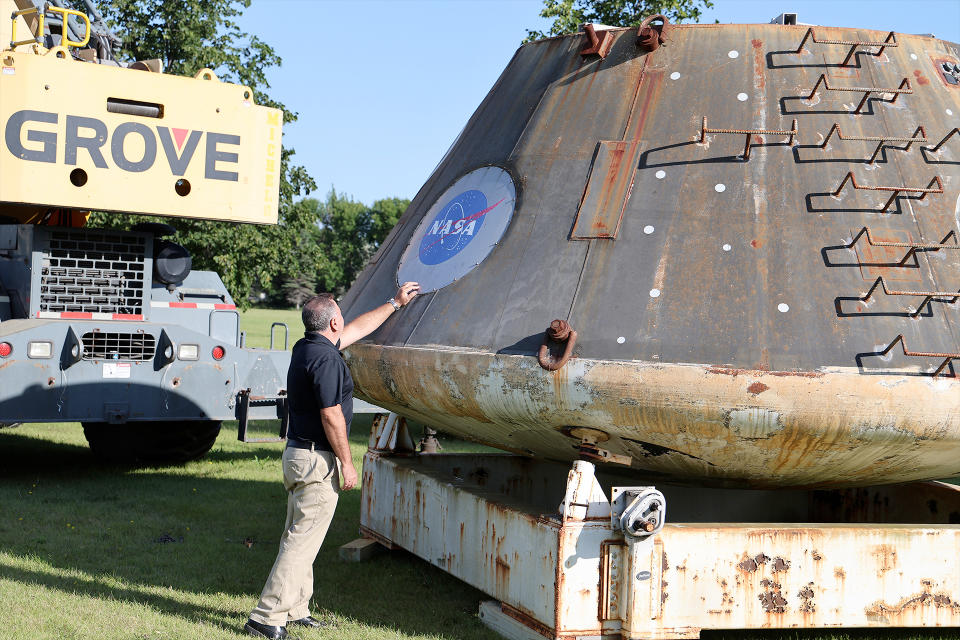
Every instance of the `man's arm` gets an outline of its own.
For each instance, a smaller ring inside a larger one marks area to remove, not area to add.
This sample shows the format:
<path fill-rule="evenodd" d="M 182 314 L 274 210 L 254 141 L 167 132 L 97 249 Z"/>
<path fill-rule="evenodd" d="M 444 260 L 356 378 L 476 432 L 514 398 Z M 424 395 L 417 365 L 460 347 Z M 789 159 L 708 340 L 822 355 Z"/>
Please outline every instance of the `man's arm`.
<path fill-rule="evenodd" d="M 368 335 L 381 326 L 395 310 L 392 304 L 386 303 L 357 317 L 344 327 L 339 346 L 341 350 L 345 349 L 350 345 Z M 399 289 L 394 299 L 401 308 L 411 301 L 419 292 L 420 288 L 418 283 L 412 282 L 405 282 Z"/>
<path fill-rule="evenodd" d="M 337 404 L 320 410 L 322 423 L 326 437 L 335 455 L 340 460 L 343 478 L 342 489 L 347 490 L 353 489 L 357 485 L 358 479 L 357 472 L 353 464 L 347 436 L 345 419 L 342 412 L 341 405 Z"/>

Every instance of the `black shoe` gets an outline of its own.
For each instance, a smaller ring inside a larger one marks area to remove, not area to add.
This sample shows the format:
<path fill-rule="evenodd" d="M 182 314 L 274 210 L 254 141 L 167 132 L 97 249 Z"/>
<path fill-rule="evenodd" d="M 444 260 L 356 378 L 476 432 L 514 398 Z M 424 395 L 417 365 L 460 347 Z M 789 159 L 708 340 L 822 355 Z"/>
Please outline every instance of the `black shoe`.
<path fill-rule="evenodd" d="M 289 621 L 288 624 L 302 626 L 310 628 L 320 628 L 329 626 L 329 623 L 319 621 L 311 616 L 308 616 L 300 619 Z"/>
<path fill-rule="evenodd" d="M 285 627 L 268 625 L 257 622 L 249 618 L 244 627 L 245 631 L 250 635 L 266 638 L 270 640 L 284 640 L 288 635 Z"/>

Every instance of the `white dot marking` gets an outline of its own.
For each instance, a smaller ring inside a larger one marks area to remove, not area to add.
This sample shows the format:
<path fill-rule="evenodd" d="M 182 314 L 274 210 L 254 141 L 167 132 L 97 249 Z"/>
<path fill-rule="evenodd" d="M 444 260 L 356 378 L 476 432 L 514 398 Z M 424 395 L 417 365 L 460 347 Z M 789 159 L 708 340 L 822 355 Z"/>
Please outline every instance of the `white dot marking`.
<path fill-rule="evenodd" d="M 780 303 L 777 308 L 781 313 L 785 313 L 789 311 L 790 308 L 788 304 L 784 303 Z"/>
<path fill-rule="evenodd" d="M 655 173 L 655 177 L 658 179 L 663 179 L 666 175 L 665 171 L 661 170 L 659 170 Z"/>
<path fill-rule="evenodd" d="M 650 297 L 655 298 L 659 297 L 661 293 L 659 289 L 654 288 L 650 290 Z"/>
<path fill-rule="evenodd" d="M 729 244 L 724 244 L 722 247 L 723 251 L 728 252 L 732 250 L 732 246 Z"/>
<path fill-rule="evenodd" d="M 739 57 L 739 52 L 735 50 L 731 50 L 727 54 L 729 58 L 734 59 Z"/>
<path fill-rule="evenodd" d="M 748 98 L 748 94 L 742 92 L 737 94 L 737 99 L 742 102 L 747 100 Z"/>
<path fill-rule="evenodd" d="M 653 225 L 646 225 L 643 230 L 644 234 L 650 235 L 650 234 L 654 233 L 655 229 Z"/>
<path fill-rule="evenodd" d="M 617 338 L 617 343 L 620 344 L 624 344 L 626 340 L 624 336 L 621 336 Z"/>
<path fill-rule="evenodd" d="M 670 77 L 672 80 L 676 80 L 680 78 L 681 76 L 682 75 L 678 72 L 674 72 L 672 73 L 671 73 Z"/>
<path fill-rule="evenodd" d="M 952 116 L 953 114 L 952 110 L 950 109 L 946 109 L 945 111 L 947 115 Z"/>
<path fill-rule="evenodd" d="M 720 183 L 719 183 L 714 186 L 716 192 L 720 193 L 724 192 L 726 188 L 724 184 Z"/>
<path fill-rule="evenodd" d="M 918 56 L 914 53 L 910 53 L 911 59 L 916 60 L 918 59 Z"/>

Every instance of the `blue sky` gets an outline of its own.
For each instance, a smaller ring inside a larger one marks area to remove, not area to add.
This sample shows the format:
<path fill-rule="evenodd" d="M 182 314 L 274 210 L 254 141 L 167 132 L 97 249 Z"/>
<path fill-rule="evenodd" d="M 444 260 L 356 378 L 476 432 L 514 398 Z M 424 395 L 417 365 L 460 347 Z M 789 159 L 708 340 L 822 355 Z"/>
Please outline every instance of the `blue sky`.
<path fill-rule="evenodd" d="M 542 0 L 255 0 L 240 21 L 243 28 L 271 44 L 283 58 L 283 65 L 268 72 L 272 95 L 299 114 L 299 121 L 285 128 L 285 144 L 296 149 L 296 162 L 303 164 L 319 184 L 313 196 L 323 198 L 331 187 L 367 204 L 384 197 L 413 197 L 512 57 L 528 29 L 546 29 L 548 23 L 539 17 Z M 717 0 L 700 22 L 764 23 L 783 11 L 797 12 L 799 22 L 910 33 L 932 33 L 944 39 L 960 43 L 960 0 L 785 0 L 782 4 L 765 0 Z"/>

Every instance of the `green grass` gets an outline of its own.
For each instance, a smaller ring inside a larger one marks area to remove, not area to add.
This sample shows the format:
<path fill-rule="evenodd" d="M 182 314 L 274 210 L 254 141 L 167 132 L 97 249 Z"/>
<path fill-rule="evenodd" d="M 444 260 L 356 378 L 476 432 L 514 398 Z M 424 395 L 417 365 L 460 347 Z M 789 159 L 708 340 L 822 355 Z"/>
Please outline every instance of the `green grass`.
<path fill-rule="evenodd" d="M 281 309 L 252 308 L 241 313 L 241 330 L 246 333 L 245 346 L 259 348 L 268 348 L 270 344 L 270 338 L 271 324 L 275 322 L 286 323 L 289 329 L 289 348 L 303 335 L 303 326 L 299 310 Z M 276 327 L 274 331 L 275 348 L 283 348 L 284 333 L 282 328 Z"/>
<path fill-rule="evenodd" d="M 285 494 L 280 481 L 281 444 L 244 444 L 236 441 L 236 423 L 227 423 L 212 451 L 203 460 L 167 468 L 133 468 L 101 465 L 88 451 L 79 424 L 29 425 L 0 430 L 0 449 L 5 455 L 0 487 L 0 631 L 2 640 L 66 639 L 201 640 L 247 637 L 239 633 L 273 562 L 285 515 Z M 332 624 L 331 628 L 295 633 L 304 640 L 462 640 L 495 639 L 477 618 L 478 603 L 489 597 L 404 551 L 385 553 L 358 565 L 339 560 L 338 547 L 358 536 L 360 492 L 342 493 L 336 516 L 315 564 L 313 615 Z M 942 631 L 869 631 L 830 634 L 791 631 L 702 633 L 713 640 L 836 640 L 956 638 L 956 634 Z M 285 321 L 291 328 L 291 345 L 301 334 L 298 312 L 255 309 L 242 315 L 249 346 L 268 346 L 270 322 Z M 371 416 L 360 415 L 354 420 L 351 449 L 358 466 L 366 447 Z M 482 451 L 484 447 L 442 439 L 446 451 Z M 273 423 L 254 423 L 260 431 L 274 430 Z"/>

